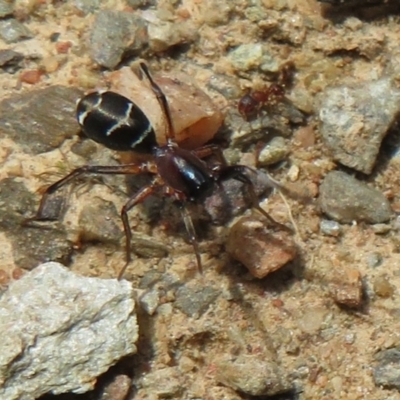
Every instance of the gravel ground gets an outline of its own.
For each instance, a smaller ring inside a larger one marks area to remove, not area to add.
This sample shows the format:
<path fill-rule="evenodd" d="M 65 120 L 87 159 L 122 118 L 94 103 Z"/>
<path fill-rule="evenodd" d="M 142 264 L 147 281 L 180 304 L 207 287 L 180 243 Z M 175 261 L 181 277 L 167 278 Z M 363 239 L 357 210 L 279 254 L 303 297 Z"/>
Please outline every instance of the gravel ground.
<path fill-rule="evenodd" d="M 154 198 L 130 212 L 135 258 L 123 276 L 133 284 L 139 305 L 139 331 L 138 354 L 119 363 L 98 380 L 98 389 L 86 395 L 47 395 L 42 399 L 205 399 L 209 400 L 262 398 L 291 399 L 400 399 L 400 342 L 399 331 L 400 243 L 398 238 L 400 203 L 398 117 L 400 110 L 400 28 L 399 5 L 394 1 L 324 3 L 313 0 L 234 0 L 216 1 L 89 0 L 61 1 L 17 0 L 12 3 L 0 0 L 0 133 L 0 284 L 2 289 L 45 260 L 59 261 L 81 275 L 115 278 L 125 259 L 119 210 L 140 180 L 128 181 L 118 176 L 84 178 L 51 200 L 45 213 L 60 218 L 37 229 L 20 225 L 37 210 L 42 188 L 83 164 L 115 165 L 128 159 L 81 137 L 75 117 L 75 102 L 85 91 L 124 85 L 114 71 L 144 59 L 157 80 L 165 73 L 185 77 L 207 94 L 226 119 L 215 137 L 228 161 L 258 168 L 257 190 L 263 208 L 277 221 L 292 229 L 290 234 L 260 223 L 264 218 L 248 208 L 240 186 L 229 182 L 224 186 L 231 207 L 220 206 L 221 198 L 216 195 L 191 211 L 199 235 L 204 274 L 198 275 L 192 246 L 186 242 L 184 224 L 172 203 Z M 262 101 L 246 122 L 236 106 L 243 95 L 265 94 L 277 83 L 285 93 Z M 279 188 L 265 198 L 270 176 Z M 255 263 L 245 265 L 250 253 Z M 184 91 L 181 101 L 187 103 Z"/>

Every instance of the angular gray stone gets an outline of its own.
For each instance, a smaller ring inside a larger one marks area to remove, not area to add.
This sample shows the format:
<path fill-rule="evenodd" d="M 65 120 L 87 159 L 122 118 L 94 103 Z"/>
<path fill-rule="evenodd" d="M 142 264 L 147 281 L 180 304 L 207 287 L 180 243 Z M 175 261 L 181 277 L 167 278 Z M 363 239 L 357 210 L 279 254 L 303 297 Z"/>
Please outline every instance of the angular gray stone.
<path fill-rule="evenodd" d="M 216 379 L 223 384 L 231 388 L 252 396 L 271 396 L 291 390 L 291 388 L 284 373 L 274 361 L 251 355 L 240 355 L 232 358 L 226 357 L 222 358 L 216 361 Z"/>
<path fill-rule="evenodd" d="M 392 215 L 392 211 L 389 203 L 385 196 L 378 190 L 370 187 L 366 184 L 343 172 L 339 171 L 331 171 L 325 178 L 320 187 L 320 192 L 319 203 L 322 211 L 331 218 L 342 223 L 350 223 L 353 221 L 363 221 L 374 224 L 388 221 Z"/>
<path fill-rule="evenodd" d="M 379 352 L 375 355 L 375 359 L 379 364 L 374 368 L 373 372 L 373 376 L 375 385 L 380 386 L 387 388 L 393 388 L 399 390 L 400 388 L 400 348 L 390 348 Z"/>
<path fill-rule="evenodd" d="M 10 19 L 6 20 L 0 21 L 0 38 L 4 40 L 7 43 L 13 43 L 18 42 L 22 40 L 30 38 L 34 36 L 32 32 L 24 25 L 18 21 L 14 19 Z"/>
<path fill-rule="evenodd" d="M 148 28 L 149 42 L 149 46 L 153 51 L 158 52 L 164 51 L 172 47 L 180 44 L 193 42 L 197 35 L 197 31 L 192 23 L 189 21 L 182 22 L 178 24 L 168 21 L 156 20 L 153 22 L 149 23 Z"/>
<path fill-rule="evenodd" d="M 4 0 L 0 0 L 0 18 L 5 18 L 3 17 L 11 16 L 13 12 L 13 5 L 9 2 Z"/>
<path fill-rule="evenodd" d="M 28 191 L 23 183 L 19 182 L 13 178 L 6 178 L 1 181 L 0 190 L 0 228 L 6 235 L 12 246 L 13 256 L 15 264 L 22 268 L 30 270 L 42 263 L 49 260 L 56 261 L 68 264 L 72 253 L 72 247 L 63 228 L 57 227 L 55 223 L 51 223 L 45 226 L 51 229 L 43 229 L 43 226 L 34 228 L 35 224 L 24 226 L 23 224 L 27 217 L 33 216 L 37 209 L 33 194 Z M 58 207 L 50 207 L 52 212 L 56 213 Z M 51 205 L 60 205 L 58 202 L 54 201 Z M 61 200 L 60 196 L 53 199 L 56 200 Z M 46 206 L 46 211 L 49 211 Z"/>
<path fill-rule="evenodd" d="M 118 211 L 113 203 L 100 198 L 94 198 L 91 203 L 83 207 L 79 217 L 79 235 L 80 241 L 85 242 L 117 243 L 118 243 L 123 235 L 122 226 Z"/>
<path fill-rule="evenodd" d="M 335 160 L 346 166 L 367 174 L 371 173 L 378 155 L 381 143 L 400 111 L 400 91 L 389 77 L 372 82 L 364 82 L 351 86 L 340 86 L 326 89 L 320 100 L 319 111 L 319 116 L 321 123 L 320 129 L 323 140 L 332 153 Z"/>
<path fill-rule="evenodd" d="M 258 155 L 258 165 L 262 166 L 266 166 L 270 165 L 275 164 L 283 160 L 289 153 L 289 149 L 286 143 L 284 138 L 278 136 L 273 138 L 268 142 Z"/>
<path fill-rule="evenodd" d="M 203 314 L 207 310 L 211 303 L 215 301 L 218 297 L 219 293 L 215 288 L 208 286 L 191 285 L 187 284 L 178 289 L 176 293 L 176 299 L 175 304 L 177 308 L 187 315 L 193 317 L 197 317 Z"/>
<path fill-rule="evenodd" d="M 156 395 L 158 399 L 165 398 L 171 398 L 178 399 L 180 395 L 184 388 L 184 377 L 177 367 L 168 367 L 161 369 L 157 370 L 144 375 L 142 379 L 138 382 L 138 386 L 143 388 L 152 395 Z"/>
<path fill-rule="evenodd" d="M 2 49 L 4 50 L 0 50 L 0 68 L 5 71 L 9 73 L 15 73 L 17 70 L 22 68 L 23 61 L 24 57 L 24 55 L 20 53 L 13 50 L 7 49 Z"/>
<path fill-rule="evenodd" d="M 79 132 L 79 126 L 76 120 L 75 112 L 77 99 L 81 97 L 82 93 L 79 89 L 71 87 L 55 86 L 51 86 L 43 89 L 34 90 L 20 94 L 16 94 L 5 99 L 0 102 L 0 128 L 3 134 L 8 136 L 22 146 L 23 150 L 30 154 L 37 154 L 50 151 L 57 147 L 67 138 L 71 137 Z"/>
<path fill-rule="evenodd" d="M 10 400 L 33 400 L 46 393 L 58 394 L 68 392 L 83 393 L 94 388 L 96 378 L 122 357 L 136 352 L 135 344 L 138 338 L 138 333 L 132 289 L 128 282 L 122 281 L 80 277 L 58 263 L 46 263 L 11 284 L 0 300 L 0 334 L 3 339 L 0 342 L 0 398 Z"/>
<path fill-rule="evenodd" d="M 125 55 L 131 55 L 138 54 L 147 44 L 148 39 L 145 21 L 140 17 L 132 13 L 123 11 L 103 10 L 98 13 L 92 29 L 90 40 L 90 55 L 93 61 L 104 67 L 111 69 L 116 67 L 122 60 Z"/>

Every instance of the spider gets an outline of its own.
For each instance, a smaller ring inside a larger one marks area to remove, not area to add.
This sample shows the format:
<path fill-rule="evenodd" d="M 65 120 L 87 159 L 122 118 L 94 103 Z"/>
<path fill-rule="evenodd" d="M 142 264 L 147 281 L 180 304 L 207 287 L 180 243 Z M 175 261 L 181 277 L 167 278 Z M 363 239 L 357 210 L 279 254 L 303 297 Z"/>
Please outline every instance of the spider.
<path fill-rule="evenodd" d="M 165 123 L 166 145 L 158 145 L 153 127 L 141 109 L 126 97 L 111 91 L 88 93 L 77 102 L 77 120 L 84 134 L 89 138 L 113 150 L 124 151 L 133 151 L 151 155 L 153 160 L 147 162 L 123 164 L 115 166 L 86 165 L 74 170 L 61 179 L 47 187 L 42 196 L 37 213 L 29 221 L 40 221 L 54 219 L 46 215 L 45 208 L 48 197 L 59 189 L 79 176 L 86 174 L 122 174 L 126 175 L 148 173 L 153 175 L 151 182 L 140 189 L 130 197 L 120 211 L 125 235 L 125 252 L 126 262 L 118 274 L 118 279 L 122 278 L 131 260 L 131 242 L 132 234 L 128 219 L 128 211 L 151 195 L 161 191 L 163 195 L 172 197 L 180 209 L 190 242 L 193 247 L 196 258 L 198 271 L 202 273 L 202 263 L 196 234 L 192 219 L 187 207 L 187 202 L 200 202 L 225 180 L 233 178 L 243 183 L 247 188 L 254 208 L 266 217 L 269 222 L 284 229 L 289 228 L 275 221 L 259 204 L 252 180 L 247 175 L 252 169 L 243 165 L 227 165 L 220 148 L 212 143 L 193 150 L 180 148 L 175 139 L 175 133 L 169 106 L 165 95 L 153 79 L 145 63 L 139 63 L 142 78 L 146 77 L 162 110 Z M 214 154 L 218 156 L 218 162 L 210 167 L 203 159 Z"/>

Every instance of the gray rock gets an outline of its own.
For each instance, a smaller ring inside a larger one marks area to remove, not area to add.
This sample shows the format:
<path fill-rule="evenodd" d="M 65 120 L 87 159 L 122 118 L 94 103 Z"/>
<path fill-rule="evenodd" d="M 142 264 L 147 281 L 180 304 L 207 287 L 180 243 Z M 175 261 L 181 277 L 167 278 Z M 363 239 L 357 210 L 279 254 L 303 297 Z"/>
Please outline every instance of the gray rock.
<path fill-rule="evenodd" d="M 0 18 L 11 16 L 13 12 L 13 5 L 9 2 L 4 0 L 0 0 Z"/>
<path fill-rule="evenodd" d="M 383 257 L 381 253 L 375 251 L 369 254 L 368 255 L 366 260 L 369 268 L 375 268 L 380 266 L 383 262 Z"/>
<path fill-rule="evenodd" d="M 147 44 L 148 39 L 146 25 L 145 21 L 140 17 L 132 13 L 122 11 L 102 10 L 97 15 L 92 30 L 90 38 L 90 55 L 93 61 L 104 67 L 111 69 L 115 68 L 122 60 L 124 56 L 139 54 L 139 53 Z"/>
<path fill-rule="evenodd" d="M 59 146 L 65 139 L 74 136 L 79 130 L 79 126 L 76 121 L 75 113 L 76 101 L 83 93 L 78 89 L 72 87 L 52 86 L 43 89 L 33 90 L 26 93 L 18 94 L 12 96 L 5 99 L 0 102 L 0 128 L 2 132 L 20 145 L 28 154 L 37 154 L 53 150 Z"/>
<path fill-rule="evenodd" d="M 339 223 L 335 221 L 332 221 L 324 219 L 320 221 L 320 230 L 323 234 L 336 237 L 340 235 L 341 233 L 341 227 Z"/>
<path fill-rule="evenodd" d="M 83 207 L 79 217 L 79 237 L 81 241 L 93 242 L 94 241 L 104 243 L 118 243 L 123 235 L 122 228 L 122 223 L 118 212 L 114 204 L 112 203 L 96 197 L 91 204 L 89 204 Z"/>
<path fill-rule="evenodd" d="M 373 376 L 375 385 L 380 386 L 387 388 L 393 388 L 399 390 L 400 388 L 400 348 L 390 348 L 379 352 L 375 355 L 375 359 L 379 364 L 374 368 L 373 372 Z"/>
<path fill-rule="evenodd" d="M 169 252 L 169 248 L 164 244 L 160 242 L 154 240 L 154 238 L 150 236 L 140 232 L 132 232 L 132 238 L 131 243 L 132 251 L 138 255 L 145 258 L 162 258 L 167 256 Z"/>
<path fill-rule="evenodd" d="M 153 51 L 158 52 L 164 51 L 172 47 L 180 44 L 192 42 L 197 37 L 197 32 L 191 22 L 182 22 L 178 24 L 168 21 L 156 20 L 155 22 L 149 23 L 148 30 L 149 42 L 149 46 Z"/>
<path fill-rule="evenodd" d="M 142 8 L 146 8 L 157 4 L 157 1 L 155 0 L 126 0 L 127 4 L 134 9 Z"/>
<path fill-rule="evenodd" d="M 14 19 L 0 21 L 0 38 L 4 40 L 7 43 L 14 43 L 26 39 L 33 37 L 33 34 L 26 26 Z"/>
<path fill-rule="evenodd" d="M 242 91 L 241 91 L 236 78 L 232 77 L 225 74 L 213 74 L 210 78 L 207 87 L 218 92 L 228 99 L 237 101 L 235 100 L 240 96 Z"/>
<path fill-rule="evenodd" d="M 276 363 L 270 360 L 250 355 L 240 355 L 237 357 L 231 358 L 226 357 L 216 361 L 216 379 L 223 384 L 231 388 L 252 396 L 271 396 L 285 392 L 291 389 L 286 379 L 284 374 Z"/>
<path fill-rule="evenodd" d="M 386 78 L 371 82 L 365 82 L 352 86 L 340 86 L 327 89 L 320 100 L 319 113 L 322 137 L 326 145 L 332 152 L 334 159 L 347 166 L 370 175 L 377 158 L 382 140 L 395 120 L 400 110 L 400 91 L 391 79 Z"/>
<path fill-rule="evenodd" d="M 173 398 L 177 399 L 179 395 L 183 390 L 184 386 L 183 378 L 184 378 L 177 367 L 167 367 L 169 368 L 160 369 L 150 373 L 144 375 L 142 379 L 138 382 L 137 386 L 146 389 L 147 392 L 154 396 L 155 395 L 159 398 Z"/>
<path fill-rule="evenodd" d="M 319 203 L 322 211 L 331 218 L 342 223 L 350 223 L 353 221 L 363 221 L 374 224 L 388 221 L 392 215 L 392 211 L 389 203 L 385 196 L 378 190 L 370 187 L 366 184 L 343 172 L 337 171 L 328 173 L 320 187 L 320 192 Z"/>
<path fill-rule="evenodd" d="M 261 67 L 269 72 L 278 72 L 279 68 L 279 63 L 273 59 L 271 55 L 265 47 L 260 43 L 256 43 L 254 44 L 242 44 L 232 51 L 230 53 L 228 57 L 234 68 L 238 71 L 247 71 L 253 69 L 257 69 Z"/>
<path fill-rule="evenodd" d="M 266 166 L 274 164 L 279 162 L 286 158 L 289 152 L 289 150 L 284 138 L 278 136 L 273 138 L 260 152 L 258 155 L 258 164 L 261 166 Z"/>
<path fill-rule="evenodd" d="M 175 306 L 180 310 L 187 315 L 192 317 L 196 317 L 200 316 L 207 310 L 211 303 L 215 301 L 219 294 L 218 290 L 210 286 L 202 286 L 197 283 L 196 285 L 192 285 L 188 284 L 181 287 L 177 290 L 176 295 Z"/>
<path fill-rule="evenodd" d="M 48 263 L 42 265 L 32 272 L 23 276 L 19 281 L 14 281 L 0 299 L 0 333 L 3 339 L 0 343 L 0 398 L 10 400 L 32 400 L 46 393 L 58 394 L 68 392 L 83 393 L 93 388 L 96 378 L 122 357 L 136 352 L 135 344 L 138 338 L 138 333 L 132 289 L 128 282 L 122 281 L 80 277 L 70 272 L 60 264 Z"/>
<path fill-rule="evenodd" d="M 385 4 L 391 1 L 392 0 L 316 0 L 322 3 L 328 3 L 336 6 L 340 5 L 347 6 L 351 6 L 366 7 L 381 4 Z M 393 0 L 394 3 L 397 0 Z"/>
<path fill-rule="evenodd" d="M 5 50 L 0 50 L 0 68 L 4 71 L 5 71 L 9 73 L 14 73 L 22 67 L 22 62 L 24 58 L 23 54 L 20 53 L 13 50 L 7 49 L 3 49 Z"/>
<path fill-rule="evenodd" d="M 43 262 L 51 260 L 65 263 L 69 262 L 72 252 L 72 246 L 67 240 L 66 234 L 63 229 L 58 229 L 54 226 L 41 227 L 31 227 L 22 225 L 25 220 L 27 215 L 33 216 L 36 211 L 37 206 L 34 201 L 34 196 L 27 190 L 23 184 L 18 182 L 12 178 L 7 178 L 1 181 L 0 190 L 0 228 L 7 236 L 12 246 L 13 256 L 15 264 L 22 268 L 30 270 Z"/>
<path fill-rule="evenodd" d="M 159 304 L 159 295 L 158 291 L 154 289 L 149 291 L 140 297 L 139 301 L 141 306 L 148 315 L 153 315 L 157 308 Z"/>
<path fill-rule="evenodd" d="M 242 117 L 237 113 L 227 113 L 226 123 L 236 128 L 235 129 L 230 139 L 233 147 L 244 147 L 256 143 L 260 140 L 264 142 L 268 141 L 271 136 L 269 135 L 277 135 L 285 137 L 290 137 L 292 133 L 292 129 L 287 118 L 283 117 L 280 113 L 271 115 L 271 113 L 262 111 L 260 118 L 250 121 L 244 121 Z"/>
<path fill-rule="evenodd" d="M 75 4 L 78 9 L 85 13 L 91 13 L 95 11 L 100 8 L 101 2 L 100 0 L 75 0 Z"/>

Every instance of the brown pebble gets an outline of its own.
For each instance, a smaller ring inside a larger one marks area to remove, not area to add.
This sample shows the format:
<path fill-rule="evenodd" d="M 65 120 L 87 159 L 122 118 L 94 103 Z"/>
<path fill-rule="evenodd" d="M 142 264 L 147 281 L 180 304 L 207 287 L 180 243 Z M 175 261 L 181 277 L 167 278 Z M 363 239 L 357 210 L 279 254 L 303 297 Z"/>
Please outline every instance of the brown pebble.
<path fill-rule="evenodd" d="M 331 275 L 328 279 L 330 283 L 329 285 L 330 291 L 335 301 L 340 304 L 350 307 L 359 307 L 362 301 L 362 284 L 360 272 L 356 269 L 339 264 L 331 271 Z"/>
<path fill-rule="evenodd" d="M 57 42 L 56 45 L 56 50 L 58 54 L 64 54 L 68 53 L 69 49 L 72 47 L 72 43 L 69 41 L 65 41 L 63 42 Z"/>
<path fill-rule="evenodd" d="M 12 278 L 15 280 L 19 280 L 24 274 L 24 273 L 23 269 L 16 267 L 18 268 L 14 268 L 12 272 Z"/>
<path fill-rule="evenodd" d="M 315 134 L 312 126 L 307 126 L 299 128 L 295 133 L 294 136 L 295 142 L 299 144 L 301 147 L 306 149 L 311 147 L 314 146 L 315 142 Z"/>
<path fill-rule="evenodd" d="M 2 269 L 0 269 L 0 286 L 4 286 L 8 284 L 10 280 L 10 278 L 6 271 Z"/>
<path fill-rule="evenodd" d="M 273 299 L 271 303 L 273 307 L 278 308 L 282 308 L 284 306 L 284 302 L 280 299 Z"/>
<path fill-rule="evenodd" d="M 394 288 L 392 284 L 389 281 L 387 276 L 378 276 L 374 279 L 373 283 L 373 287 L 375 294 L 381 297 L 386 298 L 390 297 L 392 296 L 394 292 Z"/>
<path fill-rule="evenodd" d="M 124 400 L 128 394 L 131 384 L 131 379 L 126 375 L 117 375 L 104 389 L 100 400 Z"/>
<path fill-rule="evenodd" d="M 252 217 L 244 217 L 239 220 L 230 230 L 227 243 L 227 252 L 235 259 L 241 262 L 249 271 L 254 276 L 261 279 L 270 273 L 280 268 L 296 257 L 297 249 L 290 233 L 275 227 L 271 229 L 267 226 L 268 222 Z"/>
<path fill-rule="evenodd" d="M 33 84 L 35 84 L 39 82 L 43 73 L 42 71 L 38 70 L 25 70 L 27 71 L 23 71 L 20 76 L 20 81 L 24 83 Z"/>
<path fill-rule="evenodd" d="M 43 67 L 47 73 L 51 73 L 56 71 L 59 67 L 59 63 L 56 57 L 50 57 L 43 59 L 42 64 Z"/>

